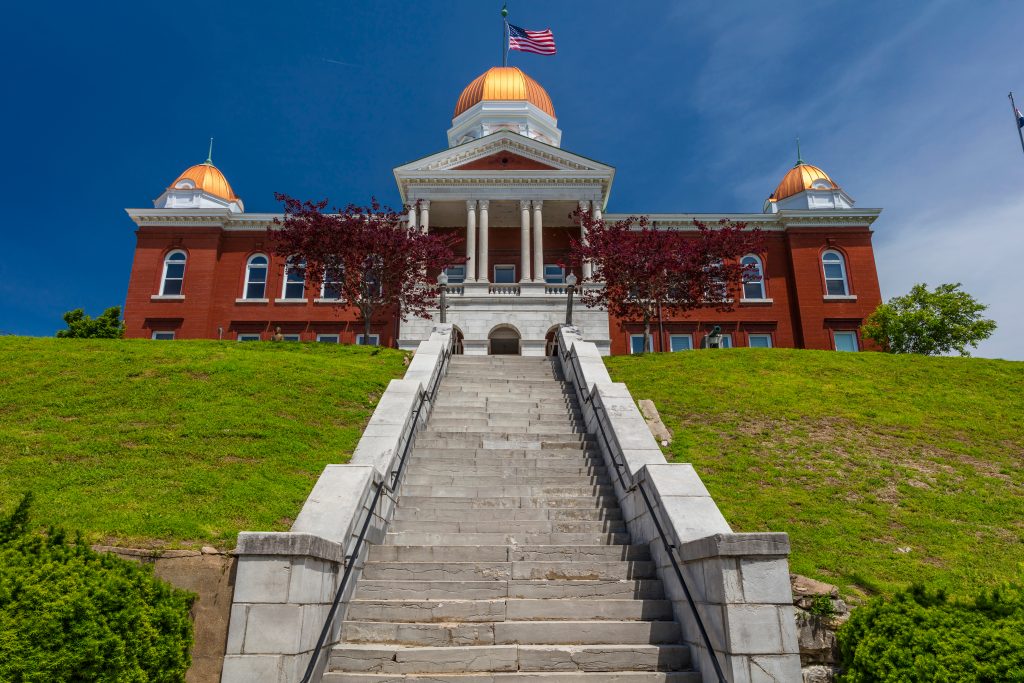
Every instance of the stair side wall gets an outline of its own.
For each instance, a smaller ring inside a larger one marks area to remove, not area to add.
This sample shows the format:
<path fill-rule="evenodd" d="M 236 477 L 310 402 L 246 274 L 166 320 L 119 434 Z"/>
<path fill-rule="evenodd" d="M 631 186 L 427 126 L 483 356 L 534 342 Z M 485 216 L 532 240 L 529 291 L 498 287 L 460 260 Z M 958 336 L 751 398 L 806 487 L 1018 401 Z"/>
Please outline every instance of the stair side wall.
<path fill-rule="evenodd" d="M 802 680 L 788 565 L 789 543 L 787 533 L 734 534 L 692 465 L 667 463 L 625 384 L 612 382 L 598 350 L 569 325 L 559 330 L 559 358 L 564 376 L 574 386 L 588 433 L 596 435 L 634 544 L 648 543 L 661 579 L 703 680 L 711 683 L 718 680 L 689 602 L 658 532 L 657 521 L 674 547 L 674 555 L 726 678 L 730 683 L 795 682 Z M 653 515 L 644 500 L 642 491 L 648 496 Z M 620 463 L 621 482 L 616 472 L 616 461 Z"/>

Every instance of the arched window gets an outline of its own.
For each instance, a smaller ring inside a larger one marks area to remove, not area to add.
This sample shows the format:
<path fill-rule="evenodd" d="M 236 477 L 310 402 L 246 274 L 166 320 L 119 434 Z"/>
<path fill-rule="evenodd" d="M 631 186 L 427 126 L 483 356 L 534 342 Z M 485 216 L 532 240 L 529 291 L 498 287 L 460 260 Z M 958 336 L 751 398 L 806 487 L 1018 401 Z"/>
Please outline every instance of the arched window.
<path fill-rule="evenodd" d="M 766 298 L 764 282 L 763 266 L 760 258 L 752 254 L 744 256 L 741 260 L 741 265 L 745 267 L 743 278 L 743 299 L 759 300 Z"/>
<path fill-rule="evenodd" d="M 164 260 L 163 274 L 161 282 L 160 295 L 165 296 L 172 296 L 181 295 L 183 288 L 183 281 L 185 268 L 187 257 L 184 251 L 177 250 L 168 253 Z"/>
<path fill-rule="evenodd" d="M 832 250 L 828 250 L 821 255 L 827 295 L 832 295 L 845 296 L 849 294 L 849 288 L 844 257 L 839 252 Z"/>
<path fill-rule="evenodd" d="M 248 259 L 247 263 L 244 296 L 245 299 L 263 299 L 266 295 L 266 287 L 268 267 L 269 262 L 267 256 L 260 254 L 255 254 Z"/>
<path fill-rule="evenodd" d="M 304 261 L 293 263 L 292 259 L 289 259 L 285 267 L 285 275 L 282 287 L 282 299 L 295 299 L 300 300 L 305 298 L 306 265 Z"/>

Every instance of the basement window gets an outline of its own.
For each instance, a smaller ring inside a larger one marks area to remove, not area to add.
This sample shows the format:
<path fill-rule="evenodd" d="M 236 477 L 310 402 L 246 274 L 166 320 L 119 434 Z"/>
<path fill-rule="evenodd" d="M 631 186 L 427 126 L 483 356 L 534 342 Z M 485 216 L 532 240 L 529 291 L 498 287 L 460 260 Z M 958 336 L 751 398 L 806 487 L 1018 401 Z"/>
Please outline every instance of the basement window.
<path fill-rule="evenodd" d="M 375 346 L 379 345 L 379 334 L 373 334 L 368 336 L 369 342 L 366 341 L 367 337 L 364 335 L 360 334 L 356 336 L 356 345 L 371 345 Z"/>
<path fill-rule="evenodd" d="M 336 334 L 318 334 L 316 338 L 317 342 L 326 343 L 340 343 L 340 336 Z"/>
<path fill-rule="evenodd" d="M 644 334 L 634 334 L 630 336 L 630 354 L 637 354 L 644 353 Z M 652 351 L 654 350 L 653 335 L 648 336 L 649 346 Z"/>
<path fill-rule="evenodd" d="M 770 334 L 748 334 L 748 346 L 752 348 L 772 348 L 772 340 Z"/>
<path fill-rule="evenodd" d="M 245 333 L 237 335 L 237 341 L 242 342 L 256 342 L 261 341 L 261 335 L 258 333 Z"/>
<path fill-rule="evenodd" d="M 688 334 L 682 335 L 670 335 L 670 349 L 672 352 L 693 350 L 692 336 Z"/>
<path fill-rule="evenodd" d="M 833 335 L 835 351 L 852 352 L 857 352 L 859 349 L 857 334 L 855 331 L 835 331 Z"/>
<path fill-rule="evenodd" d="M 154 331 L 152 334 L 152 340 L 175 340 L 175 331 Z"/>

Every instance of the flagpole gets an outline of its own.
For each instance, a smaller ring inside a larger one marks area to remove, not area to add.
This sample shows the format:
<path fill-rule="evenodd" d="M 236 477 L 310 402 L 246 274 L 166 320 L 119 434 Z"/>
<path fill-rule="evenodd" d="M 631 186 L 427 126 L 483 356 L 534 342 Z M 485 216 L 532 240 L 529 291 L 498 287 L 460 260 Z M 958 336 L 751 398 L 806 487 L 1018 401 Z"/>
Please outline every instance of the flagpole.
<path fill-rule="evenodd" d="M 504 3 L 501 11 L 501 15 L 503 19 L 503 34 L 502 57 L 502 66 L 507 67 L 508 47 L 509 42 L 508 29 L 508 24 L 507 15 L 508 17 L 507 3 Z"/>
<path fill-rule="evenodd" d="M 1016 124 L 1022 147 L 1022 151 L 1024 151 L 1024 128 L 1021 127 L 1021 122 L 1018 116 L 1018 111 L 1015 104 L 1012 91 L 1008 95 L 1010 101 L 1015 123 Z"/>

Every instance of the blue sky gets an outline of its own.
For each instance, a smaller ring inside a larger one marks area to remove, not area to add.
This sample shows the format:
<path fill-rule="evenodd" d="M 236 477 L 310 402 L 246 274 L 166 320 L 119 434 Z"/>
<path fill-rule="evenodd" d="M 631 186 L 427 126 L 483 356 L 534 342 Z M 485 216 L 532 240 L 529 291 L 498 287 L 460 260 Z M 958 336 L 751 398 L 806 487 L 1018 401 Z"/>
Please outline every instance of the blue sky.
<path fill-rule="evenodd" d="M 977 354 L 1024 360 L 1024 320 L 1018 272 L 1024 247 L 1024 157 L 1012 123 L 1006 91 L 1017 88 L 1024 104 L 1024 65 L 1019 38 L 1024 2 L 633 2 L 511 0 L 511 20 L 527 28 L 553 28 L 560 52 L 554 57 L 513 54 L 511 61 L 542 82 L 554 100 L 565 148 L 618 167 L 610 212 L 756 212 L 794 159 L 793 137 L 801 136 L 805 160 L 823 167 L 864 207 L 883 207 L 874 240 L 884 297 L 902 294 L 915 282 L 958 282 L 989 306 L 1001 329 Z M 337 201 L 397 200 L 391 168 L 445 147 L 452 109 L 462 86 L 500 59 L 499 1 L 398 2 L 388 1 L 164 3 L 18 3 L 6 9 L 0 40 L 6 80 L 0 116 L 6 152 L 0 179 L 7 198 L 5 255 L 0 261 L 0 332 L 48 336 L 62 326 L 61 313 L 79 306 L 93 314 L 124 301 L 134 244 L 133 226 L 122 209 L 147 206 L 184 168 L 205 158 L 207 138 L 216 137 L 214 158 L 250 211 L 274 211 L 273 191 Z"/>

